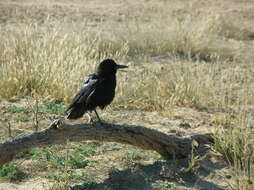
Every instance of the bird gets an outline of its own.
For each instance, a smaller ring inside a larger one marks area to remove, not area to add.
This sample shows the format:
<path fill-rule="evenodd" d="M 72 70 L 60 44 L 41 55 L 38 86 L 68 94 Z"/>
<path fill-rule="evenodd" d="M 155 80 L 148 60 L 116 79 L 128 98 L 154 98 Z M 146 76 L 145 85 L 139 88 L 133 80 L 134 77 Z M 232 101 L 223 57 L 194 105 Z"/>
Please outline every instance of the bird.
<path fill-rule="evenodd" d="M 90 112 L 94 111 L 97 117 L 99 122 L 102 123 L 102 121 L 99 116 L 96 110 L 97 107 L 103 109 L 112 102 L 115 96 L 116 80 L 116 74 L 119 69 L 129 68 L 125 65 L 120 65 L 116 63 L 113 59 L 105 59 L 101 62 L 97 68 L 96 72 L 89 74 L 85 79 L 82 87 L 77 93 L 72 100 L 66 111 L 67 115 L 67 119 L 71 120 L 81 118 L 86 112 Z"/>

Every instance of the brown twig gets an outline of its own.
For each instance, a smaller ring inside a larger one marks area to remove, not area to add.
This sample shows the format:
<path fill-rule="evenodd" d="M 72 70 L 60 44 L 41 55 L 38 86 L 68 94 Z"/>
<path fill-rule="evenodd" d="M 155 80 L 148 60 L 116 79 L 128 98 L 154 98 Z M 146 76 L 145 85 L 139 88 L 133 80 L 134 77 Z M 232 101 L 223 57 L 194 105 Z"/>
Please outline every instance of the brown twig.
<path fill-rule="evenodd" d="M 7 125 L 8 129 L 8 134 L 9 138 L 12 138 L 12 132 L 11 128 L 11 124 L 8 120 L 7 124 L 9 125 Z"/>
<path fill-rule="evenodd" d="M 36 98 L 35 103 L 34 119 L 34 125 L 35 131 L 38 131 L 39 130 L 39 126 L 38 115 L 39 111 L 38 98 Z"/>

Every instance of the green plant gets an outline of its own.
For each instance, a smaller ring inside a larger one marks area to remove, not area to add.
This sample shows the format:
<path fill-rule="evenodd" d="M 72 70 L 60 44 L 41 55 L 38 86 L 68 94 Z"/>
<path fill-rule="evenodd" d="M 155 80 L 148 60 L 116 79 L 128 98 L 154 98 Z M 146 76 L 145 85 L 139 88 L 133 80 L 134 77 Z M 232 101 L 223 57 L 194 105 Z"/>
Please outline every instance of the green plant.
<path fill-rule="evenodd" d="M 46 113 L 55 114 L 64 114 L 64 113 L 66 109 L 63 104 L 63 103 L 50 102 L 50 103 L 45 104 L 39 107 L 39 110 Z"/>
<path fill-rule="evenodd" d="M 26 159 L 33 158 L 38 158 L 40 153 L 40 151 L 36 149 L 33 149 L 23 152 L 17 154 L 16 157 L 17 159 L 24 158 L 28 158 Z"/>
<path fill-rule="evenodd" d="M 42 158 L 45 153 L 45 150 L 41 149 L 33 149 L 23 152 L 17 154 L 16 157 L 18 159 L 24 158 L 27 159 L 38 160 Z"/>
<path fill-rule="evenodd" d="M 3 109 L 7 111 L 7 112 L 16 113 L 22 113 L 20 112 L 28 113 L 30 110 L 24 107 L 14 105 L 10 105 L 3 108 Z"/>
<path fill-rule="evenodd" d="M 141 159 L 142 158 L 141 156 L 141 152 L 137 150 L 136 150 L 132 152 L 127 154 L 127 155 L 122 158 L 122 159 L 127 166 L 135 164 L 136 161 Z"/>
<path fill-rule="evenodd" d="M 82 156 L 77 157 L 73 156 L 70 156 L 68 160 L 68 163 L 67 164 L 71 167 L 69 168 L 76 169 L 83 168 L 87 166 L 89 162 L 89 161 L 84 159 L 86 158 Z"/>
<path fill-rule="evenodd" d="M 176 187 L 174 183 L 164 180 L 157 180 L 156 182 L 156 186 L 157 184 L 160 188 L 167 189 L 174 189 Z"/>
<path fill-rule="evenodd" d="M 125 159 L 130 161 L 134 161 L 140 159 L 141 157 L 141 152 L 136 150 L 132 152 L 131 153 L 126 155 L 124 158 Z"/>
<path fill-rule="evenodd" d="M 19 115 L 17 116 L 13 119 L 17 122 L 25 122 L 29 121 L 29 119 L 27 115 Z"/>
<path fill-rule="evenodd" d="M 16 164 L 8 164 L 6 165 L 0 166 L 0 178 L 2 178 L 9 181 L 20 181 L 24 176 L 24 172 L 20 171 L 17 166 Z"/>
<path fill-rule="evenodd" d="M 75 181 L 77 182 L 81 182 L 86 176 L 82 173 L 77 172 L 76 169 L 84 168 L 88 166 L 89 162 L 85 157 L 84 155 L 77 153 L 74 152 L 76 151 L 62 151 L 60 152 L 54 149 L 50 148 L 45 148 L 47 149 L 38 150 L 34 150 L 30 152 L 30 156 L 35 162 L 34 161 L 34 166 L 43 170 L 43 171 L 47 171 L 47 174 L 43 176 L 47 179 L 55 181 L 62 182 L 67 180 L 71 182 Z"/>
<path fill-rule="evenodd" d="M 83 144 L 79 144 L 79 145 L 74 147 L 73 149 L 74 153 L 78 153 L 83 155 L 86 156 L 90 156 L 97 155 L 98 153 L 97 147 L 95 143 L 81 143 Z"/>

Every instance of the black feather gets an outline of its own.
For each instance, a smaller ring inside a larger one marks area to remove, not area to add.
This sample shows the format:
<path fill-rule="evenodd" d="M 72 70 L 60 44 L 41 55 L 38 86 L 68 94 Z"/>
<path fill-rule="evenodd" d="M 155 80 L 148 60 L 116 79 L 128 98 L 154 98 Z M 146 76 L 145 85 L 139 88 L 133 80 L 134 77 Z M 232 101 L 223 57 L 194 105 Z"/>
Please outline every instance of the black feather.
<path fill-rule="evenodd" d="M 118 65 L 111 59 L 107 59 L 102 61 L 99 66 L 96 72 L 89 75 L 85 80 L 83 86 L 76 95 L 73 99 L 66 111 L 68 115 L 67 118 L 70 119 L 77 119 L 83 116 L 84 113 L 88 111 L 95 111 L 96 107 L 100 107 L 102 109 L 108 105 L 113 101 L 115 95 L 116 81 L 116 72 L 118 68 L 125 68 L 128 66 Z"/>

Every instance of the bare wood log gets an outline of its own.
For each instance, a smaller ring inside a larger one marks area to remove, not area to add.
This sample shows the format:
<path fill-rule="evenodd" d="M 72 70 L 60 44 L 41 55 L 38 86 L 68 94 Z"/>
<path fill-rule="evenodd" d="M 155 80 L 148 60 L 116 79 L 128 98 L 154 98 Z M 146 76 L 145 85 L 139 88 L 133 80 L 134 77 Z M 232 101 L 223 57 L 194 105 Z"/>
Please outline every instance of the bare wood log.
<path fill-rule="evenodd" d="M 75 142 L 90 140 L 109 142 L 116 142 L 136 146 L 146 150 L 153 150 L 164 156 L 169 158 L 176 157 L 186 157 L 191 152 L 192 146 L 192 141 L 194 140 L 202 144 L 212 140 L 211 134 L 200 135 L 200 134 L 183 137 L 172 136 L 155 130 L 140 126 L 127 125 L 105 124 L 102 125 L 98 123 L 94 124 L 65 124 L 62 120 L 57 120 L 51 124 L 48 128 L 28 135 L 21 136 L 5 142 L 0 143 L 0 166 L 11 161 L 17 153 L 23 152 L 36 147 L 44 147 L 56 144 L 62 144 L 67 142 L 65 141 L 77 141 Z"/>

